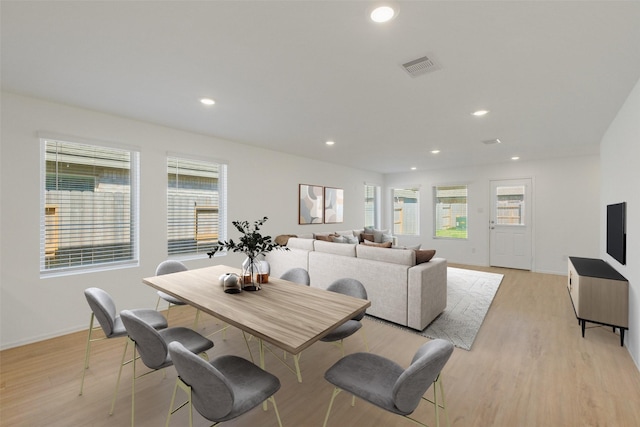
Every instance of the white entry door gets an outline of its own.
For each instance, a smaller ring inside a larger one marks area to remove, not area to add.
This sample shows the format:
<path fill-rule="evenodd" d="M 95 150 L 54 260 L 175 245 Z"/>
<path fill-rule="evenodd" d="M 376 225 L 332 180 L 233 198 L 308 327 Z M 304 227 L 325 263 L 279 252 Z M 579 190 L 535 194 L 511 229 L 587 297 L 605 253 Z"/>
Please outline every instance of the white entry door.
<path fill-rule="evenodd" d="M 531 178 L 525 179 L 491 181 L 491 203 L 490 236 L 490 266 L 503 267 L 527 270 L 532 270 L 532 205 L 531 201 L 532 183 Z"/>

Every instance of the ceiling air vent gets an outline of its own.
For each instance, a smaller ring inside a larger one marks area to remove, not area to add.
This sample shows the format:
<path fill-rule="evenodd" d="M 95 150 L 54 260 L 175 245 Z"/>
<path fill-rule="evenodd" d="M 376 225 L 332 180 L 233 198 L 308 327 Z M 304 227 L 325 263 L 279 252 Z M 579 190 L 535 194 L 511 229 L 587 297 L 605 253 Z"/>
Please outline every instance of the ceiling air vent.
<path fill-rule="evenodd" d="M 440 69 L 440 67 L 433 59 L 423 56 L 423 57 L 416 59 L 406 63 L 402 64 L 402 66 L 409 75 L 413 77 L 416 77 L 420 75 Z"/>
<path fill-rule="evenodd" d="M 482 141 L 483 144 L 488 145 L 499 144 L 501 143 L 500 139 L 496 138 L 495 139 L 485 140 Z"/>

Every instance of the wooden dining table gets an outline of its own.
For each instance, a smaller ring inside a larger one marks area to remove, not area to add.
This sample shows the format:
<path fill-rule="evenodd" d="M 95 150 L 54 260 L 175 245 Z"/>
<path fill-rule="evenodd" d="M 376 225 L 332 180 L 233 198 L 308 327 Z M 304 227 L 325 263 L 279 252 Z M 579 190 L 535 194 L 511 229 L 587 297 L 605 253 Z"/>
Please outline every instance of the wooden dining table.
<path fill-rule="evenodd" d="M 298 381 L 301 381 L 297 355 L 336 328 L 365 310 L 371 305 L 370 301 L 357 298 L 272 277 L 257 291 L 245 291 L 235 294 L 225 293 L 220 283 L 220 276 L 227 273 L 241 274 L 240 269 L 222 265 L 214 266 L 145 278 L 143 282 L 227 323 L 258 339 L 260 344 L 260 364 L 264 369 L 264 342 L 279 348 L 294 356 Z"/>

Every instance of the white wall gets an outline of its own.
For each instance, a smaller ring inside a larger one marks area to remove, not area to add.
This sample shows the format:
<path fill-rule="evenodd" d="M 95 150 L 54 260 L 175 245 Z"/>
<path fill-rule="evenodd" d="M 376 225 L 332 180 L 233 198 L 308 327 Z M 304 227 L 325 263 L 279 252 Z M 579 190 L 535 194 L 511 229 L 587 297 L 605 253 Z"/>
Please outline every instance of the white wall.
<path fill-rule="evenodd" d="M 602 181 L 601 185 L 600 222 L 602 226 L 600 232 L 600 257 L 609 263 L 629 281 L 629 330 L 625 340 L 626 345 L 637 366 L 640 370 L 640 191 L 638 187 L 640 176 L 640 80 L 628 97 L 625 103 L 607 131 L 601 143 L 601 159 Z M 622 265 L 606 253 L 606 204 L 627 201 L 627 265 Z"/>
<path fill-rule="evenodd" d="M 529 178 L 533 180 L 533 245 L 533 271 L 567 275 L 567 256 L 598 257 L 599 249 L 600 209 L 599 190 L 600 172 L 598 155 L 530 162 L 522 161 L 476 167 L 385 175 L 385 184 L 388 188 L 420 185 L 421 219 L 421 237 L 399 237 L 400 243 L 421 243 L 423 248 L 436 249 L 437 254 L 453 262 L 474 265 L 489 265 L 490 180 Z M 463 241 L 433 238 L 433 212 L 432 189 L 433 185 L 445 185 L 450 184 L 468 184 L 468 217 L 467 222 L 469 238 Z M 384 224 L 387 228 L 390 224 L 390 216 L 386 215 Z M 390 212 L 388 200 L 385 212 Z"/>
<path fill-rule="evenodd" d="M 1 349 L 55 336 L 87 327 L 90 312 L 83 294 L 85 287 L 95 286 L 104 288 L 115 298 L 119 309 L 155 306 L 156 298 L 153 290 L 142 284 L 141 278 L 153 275 L 156 265 L 166 258 L 166 155 L 168 151 L 228 160 L 229 220 L 252 220 L 266 216 L 270 217 L 263 230 L 273 236 L 283 233 L 304 233 L 361 227 L 364 219 L 363 201 L 364 181 L 382 184 L 382 175 L 320 162 L 150 124 L 2 92 L 1 168 L 0 172 L 1 196 L 0 227 Z M 39 213 L 40 159 L 38 131 L 97 141 L 115 142 L 139 147 L 141 154 L 141 226 L 140 267 L 43 279 L 39 278 Z M 298 187 L 300 183 L 337 187 L 345 190 L 345 220 L 343 224 L 298 226 Z M 242 259 L 237 253 L 227 257 L 210 260 L 206 257 L 185 262 L 191 268 L 221 263 L 239 265 Z M 229 223 L 231 238 L 235 232 Z"/>
<path fill-rule="evenodd" d="M 384 184 L 383 196 L 394 186 L 421 185 L 421 238 L 402 238 L 401 243 L 418 241 L 454 262 L 476 265 L 489 265 L 488 231 L 490 180 L 531 177 L 534 183 L 534 270 L 566 275 L 566 255 L 601 257 L 608 260 L 603 247 L 604 203 L 627 200 L 629 217 L 628 266 L 616 266 L 631 282 L 631 327 L 627 344 L 637 364 L 640 359 L 640 289 L 637 285 L 640 268 L 634 261 L 640 252 L 639 241 L 633 237 L 640 219 L 638 195 L 633 177 L 638 177 L 636 161 L 639 157 L 640 87 L 636 87 L 602 142 L 602 161 L 596 156 L 501 164 L 482 167 L 388 175 L 382 175 L 320 162 L 173 129 L 2 92 L 2 115 L 0 147 L 0 328 L 0 348 L 7 348 L 86 328 L 90 313 L 82 292 L 88 286 L 103 287 L 115 297 L 119 308 L 154 307 L 156 298 L 153 290 L 141 284 L 141 278 L 153 274 L 156 265 L 166 257 L 165 224 L 166 173 L 165 156 L 168 151 L 196 154 L 226 160 L 229 164 L 229 218 L 253 220 L 266 215 L 269 219 L 264 230 L 271 234 L 328 231 L 361 227 L 364 216 L 362 198 L 364 182 Z M 141 152 L 141 254 L 139 267 L 120 270 L 43 279 L 39 278 L 39 148 L 38 131 L 138 146 Z M 469 240 L 463 242 L 432 239 L 431 185 L 465 183 L 469 185 Z M 345 221 L 342 225 L 297 225 L 299 183 L 345 188 Z M 212 260 L 205 258 L 186 262 L 192 268 L 219 263 L 240 264 L 241 255 Z M 390 203 L 386 197 L 383 224 L 390 225 Z"/>

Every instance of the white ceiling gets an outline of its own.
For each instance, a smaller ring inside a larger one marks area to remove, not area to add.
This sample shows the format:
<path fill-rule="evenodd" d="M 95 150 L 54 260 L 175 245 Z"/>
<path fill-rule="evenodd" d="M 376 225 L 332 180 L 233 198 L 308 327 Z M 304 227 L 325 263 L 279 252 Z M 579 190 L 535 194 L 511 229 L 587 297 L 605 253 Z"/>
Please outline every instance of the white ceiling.
<path fill-rule="evenodd" d="M 399 16 L 385 24 L 374 24 L 367 16 L 375 2 L 361 1 L 58 1 L 34 2 L 1 0 L 2 89 L 316 159 L 384 173 L 404 172 L 414 165 L 418 170 L 503 162 L 516 154 L 524 160 L 597 153 L 599 141 L 640 76 L 640 1 L 600 1 L 395 1 Z M 435 59 L 442 69 L 412 79 L 400 65 L 425 55 Z M 206 96 L 217 100 L 214 107 L 203 107 L 198 100 Z M 469 114 L 480 107 L 492 111 L 482 119 Z M 480 141 L 499 138 L 503 144 L 487 146 Z M 337 142 L 332 148 L 323 144 L 328 138 Z"/>

